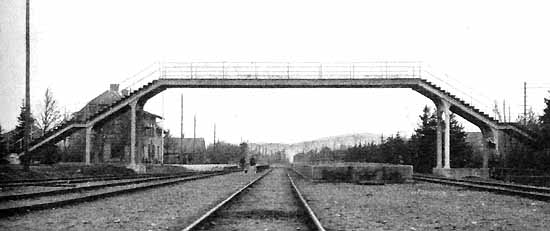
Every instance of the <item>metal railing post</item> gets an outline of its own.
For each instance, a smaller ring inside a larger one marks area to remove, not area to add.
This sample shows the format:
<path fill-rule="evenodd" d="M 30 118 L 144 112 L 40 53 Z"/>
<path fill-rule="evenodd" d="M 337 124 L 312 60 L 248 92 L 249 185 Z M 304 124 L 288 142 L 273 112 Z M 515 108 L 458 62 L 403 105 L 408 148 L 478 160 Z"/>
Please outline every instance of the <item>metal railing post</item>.
<path fill-rule="evenodd" d="M 162 66 L 160 60 L 158 63 L 158 67 L 159 75 L 161 79 L 163 78 L 162 73 Z"/>
<path fill-rule="evenodd" d="M 385 61 L 385 77 L 388 78 L 389 78 L 388 69 L 388 61 Z"/>
<path fill-rule="evenodd" d="M 254 74 L 256 79 L 258 79 L 257 67 L 256 62 L 252 62 L 254 67 Z"/>
<path fill-rule="evenodd" d="M 287 62 L 287 78 L 290 79 L 290 64 L 291 63 Z"/>
<path fill-rule="evenodd" d="M 353 62 L 352 65 L 351 78 L 354 79 L 355 77 L 355 65 Z"/>
<path fill-rule="evenodd" d="M 226 61 L 222 62 L 222 79 L 226 78 L 225 77 L 225 62 Z"/>
<path fill-rule="evenodd" d="M 193 79 L 193 62 L 190 62 L 190 78 Z"/>

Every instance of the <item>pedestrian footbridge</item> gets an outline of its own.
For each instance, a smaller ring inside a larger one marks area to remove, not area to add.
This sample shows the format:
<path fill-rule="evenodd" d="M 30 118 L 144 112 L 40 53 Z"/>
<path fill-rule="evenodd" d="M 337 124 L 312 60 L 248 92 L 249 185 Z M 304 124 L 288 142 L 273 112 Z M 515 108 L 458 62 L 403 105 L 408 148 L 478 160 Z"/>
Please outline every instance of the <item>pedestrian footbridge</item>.
<path fill-rule="evenodd" d="M 498 121 L 476 107 L 473 101 L 468 102 L 447 90 L 442 88 L 444 82 L 425 71 L 419 63 L 411 62 L 386 62 L 335 64 L 303 63 L 222 63 L 168 63 L 149 67 L 142 71 L 131 85 L 140 87 L 131 91 L 128 95 L 82 120 L 73 119 L 62 124 L 31 143 L 30 152 L 47 143 L 59 141 L 76 131 L 84 128 L 86 132 L 86 163 L 90 163 L 91 141 L 91 135 L 95 125 L 129 110 L 131 114 L 130 139 L 130 165 L 138 164 L 136 158 L 136 112 L 142 109 L 148 99 L 169 88 L 409 88 L 423 95 L 433 101 L 437 109 L 437 117 L 439 121 L 437 128 L 437 168 L 447 169 L 451 168 L 450 157 L 450 112 L 455 113 L 481 129 L 486 147 L 497 155 L 504 151 L 503 147 L 506 139 L 514 138 L 526 142 L 532 141 L 535 137 L 517 124 Z M 485 153 L 483 160 L 483 167 L 488 168 L 488 157 L 489 153 Z"/>

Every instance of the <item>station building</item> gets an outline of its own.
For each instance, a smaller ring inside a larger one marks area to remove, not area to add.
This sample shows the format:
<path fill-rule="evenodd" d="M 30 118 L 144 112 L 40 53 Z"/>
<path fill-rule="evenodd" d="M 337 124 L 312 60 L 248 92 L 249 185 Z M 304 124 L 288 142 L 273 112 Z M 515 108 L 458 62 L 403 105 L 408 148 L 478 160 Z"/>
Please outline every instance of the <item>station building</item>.
<path fill-rule="evenodd" d="M 91 163 L 115 163 L 125 164 L 130 163 L 130 112 L 123 112 L 94 126 L 92 137 Z M 163 146 L 162 129 L 159 124 L 161 117 L 152 113 L 140 109 L 137 114 L 137 144 L 136 161 L 139 163 L 162 163 L 164 150 Z M 90 116 L 102 110 L 123 97 L 129 93 L 125 90 L 119 91 L 119 84 L 111 84 L 110 88 L 90 101 L 80 110 L 73 114 L 74 118 L 81 121 L 85 121 Z M 57 144 L 62 150 L 61 162 L 84 162 L 85 148 L 85 133 L 84 129 L 71 135 Z"/>

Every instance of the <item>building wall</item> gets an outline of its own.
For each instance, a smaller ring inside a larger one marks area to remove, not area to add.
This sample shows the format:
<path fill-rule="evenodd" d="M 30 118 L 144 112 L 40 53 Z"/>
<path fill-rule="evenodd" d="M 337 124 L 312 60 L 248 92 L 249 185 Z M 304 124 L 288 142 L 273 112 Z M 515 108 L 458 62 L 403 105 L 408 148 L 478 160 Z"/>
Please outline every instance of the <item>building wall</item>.
<path fill-rule="evenodd" d="M 130 112 L 125 112 L 113 118 L 94 127 L 92 135 L 92 140 L 91 163 L 130 163 Z M 161 128 L 156 125 L 156 118 L 149 113 L 139 112 L 138 114 L 137 133 L 136 162 L 160 163 L 161 158 L 161 145 L 162 147 Z M 68 137 L 65 145 L 67 151 L 62 158 L 62 161 L 69 162 L 83 162 L 85 153 L 85 128 Z M 154 129 L 148 128 L 153 126 Z"/>

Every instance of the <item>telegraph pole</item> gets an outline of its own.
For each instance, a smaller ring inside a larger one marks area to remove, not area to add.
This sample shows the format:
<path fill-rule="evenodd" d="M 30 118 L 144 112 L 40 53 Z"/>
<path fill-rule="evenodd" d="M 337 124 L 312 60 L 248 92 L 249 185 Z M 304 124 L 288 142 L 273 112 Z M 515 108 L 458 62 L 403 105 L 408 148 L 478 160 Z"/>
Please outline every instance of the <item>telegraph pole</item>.
<path fill-rule="evenodd" d="M 183 161 L 184 150 L 183 145 L 184 134 L 183 129 L 183 94 L 181 94 L 181 106 L 180 125 L 180 144 L 180 148 L 182 159 L 181 161 Z"/>
<path fill-rule="evenodd" d="M 195 149 L 196 133 L 196 113 L 194 116 L 194 121 L 193 136 L 192 151 L 193 154 L 195 154 Z M 188 160 L 189 162 L 189 157 Z"/>
<path fill-rule="evenodd" d="M 506 103 L 504 99 L 503 102 L 503 119 L 505 123 L 507 122 L 506 119 Z M 508 119 L 510 119 L 509 117 Z"/>
<path fill-rule="evenodd" d="M 214 122 L 214 132 L 213 137 L 214 135 L 213 142 L 213 148 L 215 152 L 216 144 L 216 125 Z"/>
<path fill-rule="evenodd" d="M 523 125 L 527 125 L 527 82 L 523 82 Z"/>
<path fill-rule="evenodd" d="M 508 120 L 510 120 L 511 122 L 512 114 L 513 113 L 509 112 L 513 110 L 509 108 L 511 108 L 509 103 L 508 105 Z"/>
<path fill-rule="evenodd" d="M 31 0 L 26 0 L 26 7 L 25 22 L 26 32 L 25 36 L 26 64 L 25 70 L 26 74 L 26 78 L 25 109 L 26 110 L 25 115 L 24 144 L 24 155 L 30 155 L 29 152 L 29 144 L 31 139 L 30 135 L 31 133 L 30 102 L 30 24 L 29 19 L 30 21 L 29 2 Z M 27 156 L 23 162 L 25 170 L 28 170 L 29 166 L 28 159 L 29 161 L 29 156 Z"/>

